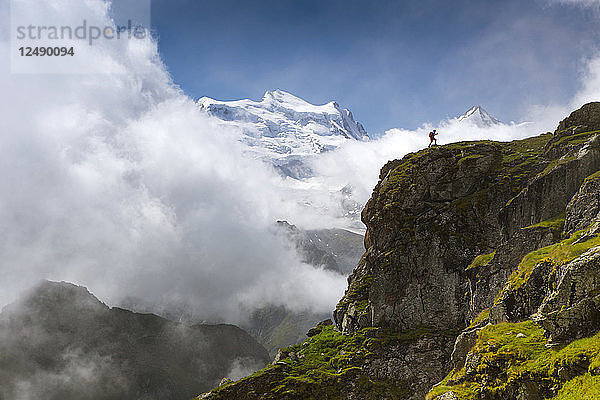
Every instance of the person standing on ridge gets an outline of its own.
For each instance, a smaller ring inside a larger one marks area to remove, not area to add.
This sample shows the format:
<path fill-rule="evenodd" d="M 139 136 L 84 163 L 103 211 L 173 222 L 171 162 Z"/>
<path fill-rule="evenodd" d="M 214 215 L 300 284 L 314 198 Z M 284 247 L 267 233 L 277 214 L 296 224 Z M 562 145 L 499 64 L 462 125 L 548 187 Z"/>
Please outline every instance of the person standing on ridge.
<path fill-rule="evenodd" d="M 435 137 L 438 134 L 435 129 L 429 133 L 430 143 L 428 147 L 429 148 L 433 143 L 433 145 L 437 145 L 437 141 Z"/>

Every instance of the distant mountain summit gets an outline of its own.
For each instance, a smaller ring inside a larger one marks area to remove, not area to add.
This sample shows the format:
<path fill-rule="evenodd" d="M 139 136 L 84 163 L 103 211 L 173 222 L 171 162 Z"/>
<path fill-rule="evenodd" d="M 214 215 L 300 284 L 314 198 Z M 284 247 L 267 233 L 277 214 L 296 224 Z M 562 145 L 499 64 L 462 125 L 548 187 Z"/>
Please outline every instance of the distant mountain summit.
<path fill-rule="evenodd" d="M 494 126 L 497 125 L 503 125 L 503 123 L 494 117 L 490 114 L 484 109 L 480 106 L 473 106 L 464 114 L 457 118 L 459 122 L 471 124 L 481 128 Z"/>
<path fill-rule="evenodd" d="M 312 172 L 306 162 L 306 157 L 332 150 L 349 140 L 368 140 L 369 136 L 363 126 L 355 120 L 350 110 L 343 108 L 336 102 L 332 101 L 323 105 L 313 105 L 300 98 L 282 90 L 266 91 L 261 101 L 255 101 L 247 99 L 232 101 L 219 101 L 205 96 L 196 101 L 200 110 L 221 120 L 223 125 L 237 127 L 242 133 L 240 140 L 247 145 L 250 153 L 274 165 L 282 175 L 297 178 L 304 178 L 312 176 Z"/>

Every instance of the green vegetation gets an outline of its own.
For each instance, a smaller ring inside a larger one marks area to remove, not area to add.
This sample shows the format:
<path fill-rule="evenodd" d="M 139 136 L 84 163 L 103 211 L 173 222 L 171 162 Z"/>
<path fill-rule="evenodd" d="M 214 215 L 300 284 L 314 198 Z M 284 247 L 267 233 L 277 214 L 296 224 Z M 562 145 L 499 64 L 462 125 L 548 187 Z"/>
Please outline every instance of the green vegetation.
<path fill-rule="evenodd" d="M 576 232 L 569 238 L 555 244 L 539 249 L 528 254 L 523 258 L 516 271 L 511 275 L 507 284 L 503 291 L 512 290 L 516 289 L 523 285 L 529 278 L 535 265 L 542 262 L 549 262 L 556 266 L 566 263 L 574 259 L 593 247 L 600 245 L 600 238 L 596 234 L 590 238 L 584 238 L 587 233 L 587 228 Z"/>
<path fill-rule="evenodd" d="M 465 162 L 471 160 L 475 160 L 484 157 L 483 155 L 479 154 L 473 154 L 460 158 L 458 161 L 458 165 L 460 165 Z"/>
<path fill-rule="evenodd" d="M 470 329 L 473 328 L 477 326 L 484 321 L 489 318 L 490 310 L 490 308 L 487 308 L 479 313 L 471 322 L 468 328 Z"/>
<path fill-rule="evenodd" d="M 576 157 L 572 156 L 568 156 L 570 157 L 565 157 L 551 161 L 545 169 L 539 174 L 540 176 L 545 175 L 547 174 L 558 166 L 561 165 L 568 163 L 576 159 Z"/>
<path fill-rule="evenodd" d="M 589 182 L 600 178 L 600 171 L 598 171 L 588 176 L 585 180 L 585 182 Z"/>
<path fill-rule="evenodd" d="M 477 354 L 478 362 L 468 365 L 468 370 L 464 367 L 457 371 L 453 371 L 427 395 L 427 399 L 433 399 L 437 396 L 452 390 L 459 399 L 478 399 L 482 392 L 492 394 L 504 394 L 507 398 L 519 386 L 528 382 L 534 382 L 539 386 L 545 388 L 562 387 L 555 399 L 576 399 L 598 398 L 597 396 L 585 397 L 600 391 L 600 378 L 596 377 L 600 363 L 600 334 L 588 338 L 577 340 L 562 348 L 546 347 L 547 341 L 541 329 L 532 320 L 520 323 L 503 323 L 486 327 L 481 330 L 476 343 L 470 354 Z M 565 382 L 565 376 L 580 375 L 574 379 Z M 578 393 L 584 397 L 568 397 Z"/>
<path fill-rule="evenodd" d="M 572 135 L 567 135 L 553 142 L 554 138 L 553 134 L 549 133 L 525 139 L 508 142 L 478 141 L 453 143 L 434 150 L 439 151 L 452 152 L 458 158 L 453 168 L 456 172 L 463 163 L 488 157 L 492 157 L 491 164 L 482 164 L 490 166 L 487 176 L 482 174 L 483 184 L 478 191 L 466 197 L 457 200 L 456 208 L 467 213 L 471 206 L 478 207 L 485 206 L 488 202 L 490 193 L 495 193 L 494 187 L 505 193 L 507 189 L 514 195 L 520 192 L 528 180 L 537 174 L 546 174 L 559 165 L 572 161 L 576 157 L 568 156 L 550 161 L 545 157 L 551 151 L 561 147 L 579 145 L 585 142 L 600 131 L 594 131 Z M 386 180 L 382 181 L 379 193 L 382 198 L 384 206 L 388 208 L 393 207 L 399 193 L 406 191 L 411 185 L 416 184 L 415 177 L 420 176 L 419 171 L 426 170 L 426 163 L 431 161 L 430 156 L 436 153 L 426 149 L 418 152 L 409 154 L 399 161 L 392 162 Z M 452 174 L 453 170 L 449 169 L 447 173 Z"/>
<path fill-rule="evenodd" d="M 360 300 L 353 303 L 357 310 L 362 313 L 368 309 L 369 304 L 368 300 Z"/>
<path fill-rule="evenodd" d="M 485 265 L 489 264 L 491 262 L 495 255 L 496 251 L 490 252 L 492 253 L 477 256 L 466 269 L 467 270 L 468 270 Z"/>
<path fill-rule="evenodd" d="M 560 240 L 563 235 L 563 231 L 564 227 L 566 214 L 564 212 L 552 218 L 538 223 L 524 228 L 524 229 L 543 228 L 549 228 L 552 234 L 555 241 Z"/>
<path fill-rule="evenodd" d="M 488 186 L 471 195 L 456 201 L 456 208 L 464 214 L 471 205 L 477 208 L 485 207 L 493 197 L 490 193 L 509 191 L 514 194 L 518 193 L 522 188 L 528 179 L 538 170 L 542 160 L 544 148 L 551 138 L 552 134 L 545 134 L 535 137 L 507 142 L 494 142 L 488 141 L 476 142 L 482 144 L 495 144 L 500 146 L 501 157 L 494 161 L 490 171 L 490 181 Z M 452 147 L 467 149 L 464 143 L 459 143 L 454 145 L 448 145 Z M 478 156 L 477 154 L 463 156 L 463 158 Z"/>
<path fill-rule="evenodd" d="M 521 323 L 504 323 L 488 326 L 482 329 L 479 334 L 477 343 L 473 350 L 482 355 L 481 363 L 477 367 L 477 372 L 484 372 L 493 366 L 495 360 L 499 358 L 509 361 L 514 367 L 519 368 L 520 366 L 518 361 L 524 361 L 537 357 L 546 350 L 545 345 L 547 341 L 543 334 L 543 330 L 536 325 L 533 321 L 526 321 Z"/>
<path fill-rule="evenodd" d="M 365 359 L 371 354 L 369 347 L 370 343 L 363 332 L 353 335 L 344 335 L 336 331 L 333 326 L 328 326 L 323 328 L 319 334 L 313 337 L 308 346 L 293 346 L 287 349 L 296 352 L 299 356 L 303 357 L 301 363 L 295 363 L 289 358 L 282 360 L 292 366 L 290 376 L 291 380 L 304 376 L 304 379 L 310 379 L 313 374 L 339 374 L 348 368 L 353 368 L 353 364 L 352 359 L 358 357 Z"/>
<path fill-rule="evenodd" d="M 493 172 L 498 176 L 500 182 L 506 182 L 506 180 L 515 180 L 520 181 L 525 177 L 529 176 L 539 163 L 540 158 L 543 154 L 544 148 L 552 137 L 552 134 L 544 134 L 539 136 L 508 142 L 496 142 L 490 141 L 468 142 L 461 142 L 444 146 L 449 148 L 464 151 L 472 150 L 474 144 L 479 144 L 496 145 L 500 146 L 502 157 L 499 162 L 495 164 Z M 484 156 L 480 154 L 465 154 L 459 161 L 459 162 L 475 158 L 480 158 Z"/>
<path fill-rule="evenodd" d="M 388 204 L 392 201 L 396 193 L 404 191 L 412 178 L 416 175 L 415 172 L 417 167 L 417 163 L 420 159 L 420 155 L 424 154 L 423 150 L 417 153 L 411 153 L 407 155 L 402 159 L 402 163 L 391 170 L 390 171 L 387 180 L 382 182 L 381 193 L 387 193 Z"/>
<path fill-rule="evenodd" d="M 386 167 L 390 170 L 384 170 L 381 185 L 378 191 L 378 195 L 385 211 L 394 207 L 399 195 L 420 183 L 415 179 L 423 175 L 419 172 L 428 170 L 428 164 L 437 153 L 456 157 L 456 162 L 445 167 L 448 177 L 458 171 L 463 163 L 487 158 L 488 162 L 482 162 L 480 167 L 488 169 L 482 172 L 480 179 L 479 190 L 469 195 L 456 200 L 452 205 L 463 214 L 469 214 L 473 208 L 478 209 L 487 207 L 489 200 L 499 193 L 509 193 L 513 195 L 520 191 L 528 179 L 540 171 L 544 164 L 543 156 L 545 147 L 551 138 L 553 134 L 545 134 L 540 136 L 509 142 L 477 141 L 452 143 L 431 151 L 427 149 L 406 155 L 402 160 L 391 161 Z"/>
<path fill-rule="evenodd" d="M 454 150 L 459 150 L 463 151 L 466 150 L 470 150 L 473 146 L 478 145 L 484 144 L 487 145 L 492 145 L 500 143 L 489 140 L 481 140 L 479 141 L 464 141 L 447 144 L 448 145 L 443 146 L 443 148 Z"/>
<path fill-rule="evenodd" d="M 378 380 L 364 374 L 361 368 L 367 359 L 371 358 L 381 345 L 392 340 L 398 342 L 409 341 L 418 336 L 408 333 L 397 337 L 384 333 L 379 334 L 375 328 L 366 328 L 353 335 L 343 335 L 332 326 L 324 326 L 318 334 L 308 339 L 304 343 L 283 349 L 287 357 L 280 360 L 277 364 L 271 365 L 239 381 L 226 384 L 215 389 L 212 393 L 218 398 L 221 393 L 226 399 L 227 391 L 232 385 L 255 380 L 268 376 L 269 380 L 268 387 L 269 393 L 260 398 L 265 399 L 279 399 L 283 395 L 304 399 L 326 398 L 344 400 L 343 385 L 354 379 L 368 395 L 368 399 L 377 399 L 382 396 L 399 399 L 403 398 L 403 389 L 397 383 L 393 384 L 386 380 Z"/>
<path fill-rule="evenodd" d="M 525 229 L 527 229 L 539 227 L 545 227 L 553 229 L 562 230 L 565 220 L 565 214 L 564 212 L 552 218 L 524 228 Z"/>
<path fill-rule="evenodd" d="M 565 384 L 556 396 L 550 400 L 575 400 L 596 399 L 600 399 L 600 376 L 592 376 L 591 374 L 587 373 L 571 380 Z"/>
<path fill-rule="evenodd" d="M 520 163 L 527 159 L 535 158 L 541 154 L 553 135 L 551 134 L 543 134 L 541 135 L 520 140 L 516 140 L 506 143 L 506 152 L 503 158 L 503 163 L 507 164 L 514 163 Z"/>
<path fill-rule="evenodd" d="M 498 169 L 499 178 L 502 183 L 511 185 L 514 192 L 518 192 L 526 181 L 531 176 L 532 172 L 536 171 L 541 163 L 545 147 L 552 137 L 552 134 L 544 134 L 535 137 L 513 141 L 506 143 L 503 152 L 502 162 Z"/>
<path fill-rule="evenodd" d="M 363 301 L 366 309 L 366 301 L 368 297 L 368 291 L 370 287 L 373 277 L 370 275 L 364 275 L 352 281 L 349 286 L 345 294 L 340 301 L 337 306 L 337 308 L 344 308 L 355 302 Z"/>
<path fill-rule="evenodd" d="M 585 142 L 589 139 L 595 134 L 600 133 L 600 131 L 591 131 L 589 132 L 585 132 L 573 135 L 567 135 L 563 136 L 555 142 L 551 144 L 547 151 L 549 152 L 558 147 L 561 147 L 567 145 L 577 145 L 581 144 Z"/>

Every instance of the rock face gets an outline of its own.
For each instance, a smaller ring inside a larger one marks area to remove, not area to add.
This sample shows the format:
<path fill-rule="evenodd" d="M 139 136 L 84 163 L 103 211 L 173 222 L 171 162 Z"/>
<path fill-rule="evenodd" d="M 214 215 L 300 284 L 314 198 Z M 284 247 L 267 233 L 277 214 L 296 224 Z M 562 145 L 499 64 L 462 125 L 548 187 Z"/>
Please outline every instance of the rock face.
<path fill-rule="evenodd" d="M 369 326 L 379 326 L 405 330 L 426 326 L 444 329 L 457 329 L 490 302 L 512 271 L 510 265 L 541 245 L 553 243 L 558 233 L 551 227 L 528 227 L 529 222 L 513 229 L 510 235 L 502 235 L 507 230 L 501 215 L 528 186 L 530 182 L 549 172 L 552 161 L 544 152 L 553 135 L 543 135 L 534 138 L 508 143 L 479 142 L 454 144 L 407 155 L 404 159 L 389 162 L 381 171 L 380 180 L 363 212 L 363 220 L 368 228 L 365 240 L 366 253 L 349 280 L 349 288 L 334 314 L 338 327 L 346 333 Z M 475 256 L 489 254 L 498 249 L 490 263 L 490 269 L 471 264 Z"/>
<path fill-rule="evenodd" d="M 561 157 L 552 159 L 544 171 L 534 178 L 507 206 L 502 209 L 500 217 L 503 227 L 505 237 L 510 237 L 514 232 L 522 227 L 549 219 L 564 211 L 566 206 L 577 191 L 585 178 L 597 171 L 600 164 L 600 136 L 590 136 L 577 137 L 567 136 L 549 143 L 546 152 Z"/>
<path fill-rule="evenodd" d="M 322 327 L 302 344 L 285 349 L 277 363 L 247 379 L 220 388 L 202 396 L 211 399 L 424 399 L 507 399 L 549 399 L 574 385 L 600 388 L 600 380 L 594 377 L 600 370 L 600 338 L 590 337 L 600 330 L 600 275 L 597 258 L 598 189 L 595 172 L 600 170 L 599 132 L 594 131 L 600 103 L 590 103 L 563 121 L 555 133 L 507 143 L 485 142 L 458 143 L 420 151 L 387 163 L 381 170 L 380 179 L 361 216 L 367 228 L 364 254 L 348 280 L 348 289 L 334 311 L 335 327 Z M 563 346 L 554 348 L 548 339 Z"/>
<path fill-rule="evenodd" d="M 349 292 L 342 300 L 335 314 L 336 323 L 345 333 L 369 326 L 380 326 L 406 330 L 427 326 L 443 329 L 453 329 L 464 324 L 465 314 L 462 305 L 467 287 L 463 275 L 466 267 L 476 255 L 493 247 L 499 240 L 499 227 L 492 217 L 511 196 L 511 188 L 497 183 L 497 171 L 502 162 L 502 146 L 494 143 L 474 143 L 453 145 L 409 155 L 402 160 L 389 162 L 381 171 L 380 180 L 363 212 L 363 221 L 368 229 L 367 249 L 362 264 L 352 276 Z M 369 303 L 365 309 L 366 316 L 361 327 L 356 318 L 347 313 L 351 305 L 360 305 L 368 299 Z M 368 291 L 363 298 L 354 297 L 353 287 L 367 278 L 370 282 Z"/>
<path fill-rule="evenodd" d="M 600 239 L 598 229 L 600 186 L 598 182 L 599 175 L 597 118 L 600 114 L 600 103 L 589 103 L 562 122 L 543 152 L 550 163 L 531 180 L 526 187 L 501 210 L 499 218 L 504 239 L 489 261 L 475 266 L 477 280 L 487 280 L 487 291 L 496 294 L 494 298 L 470 298 L 481 312 L 457 339 L 453 356 L 453 371 L 427 395 L 431 399 L 441 399 L 451 396 L 466 399 L 563 399 L 576 394 L 582 398 L 597 398 L 600 388 L 597 349 L 600 345 Z M 496 270 L 503 270 L 504 279 L 491 286 L 489 278 Z M 527 246 L 517 246 L 524 235 L 530 239 Z M 510 252 L 514 253 L 513 257 L 502 256 Z"/>
<path fill-rule="evenodd" d="M 546 331 L 551 341 L 560 342 L 569 342 L 573 340 L 593 335 L 600 329 L 600 247 L 595 247 L 560 268 L 556 273 L 556 288 L 545 297 L 538 310 L 536 320 Z"/>
<path fill-rule="evenodd" d="M 564 228 L 566 233 L 571 234 L 579 230 L 587 228 L 589 226 L 598 222 L 600 213 L 600 178 L 600 174 L 594 174 L 585 179 L 582 186 L 566 207 L 566 223 Z"/>
<path fill-rule="evenodd" d="M 566 118 L 559 123 L 556 132 L 558 133 L 565 130 L 574 128 L 581 132 L 595 131 L 600 130 L 600 102 L 593 102 L 585 105 L 579 109 L 573 112 Z"/>
<path fill-rule="evenodd" d="M 4 308 L 0 318 L 0 399 L 33 398 L 62 399 L 188 399 L 194 395 L 217 385 L 222 378 L 230 375 L 238 379 L 235 369 L 259 369 L 268 362 L 268 355 L 265 349 L 241 329 L 230 325 L 206 325 L 186 326 L 174 323 L 150 314 L 140 314 L 117 308 L 108 308 L 84 288 L 67 283 L 43 282 L 20 301 Z"/>
<path fill-rule="evenodd" d="M 544 153 L 549 162 L 545 170 L 533 179 L 521 193 L 513 199 L 502 211 L 500 218 L 502 222 L 505 237 L 509 237 L 521 227 L 533 224 L 537 222 L 546 220 L 564 211 L 565 207 L 579 188 L 584 179 L 598 170 L 600 163 L 600 137 L 589 134 L 600 129 L 600 102 L 586 104 L 580 109 L 574 112 L 567 118 L 561 121 L 555 133 L 544 149 Z"/>

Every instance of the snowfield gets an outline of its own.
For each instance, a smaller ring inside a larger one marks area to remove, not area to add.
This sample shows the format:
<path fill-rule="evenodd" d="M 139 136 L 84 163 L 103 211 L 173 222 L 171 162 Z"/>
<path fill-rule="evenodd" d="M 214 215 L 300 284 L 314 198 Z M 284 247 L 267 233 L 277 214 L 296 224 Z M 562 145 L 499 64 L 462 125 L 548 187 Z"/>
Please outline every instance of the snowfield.
<path fill-rule="evenodd" d="M 355 120 L 351 112 L 333 101 L 323 105 L 313 105 L 289 93 L 279 90 L 266 92 L 261 101 L 246 100 L 228 101 L 219 101 L 204 96 L 197 101 L 199 109 L 220 120 L 220 124 L 237 128 L 241 134 L 240 141 L 245 144 L 250 155 L 272 164 L 281 175 L 297 179 L 314 177 L 308 161 L 312 156 L 336 149 L 348 141 L 366 141 L 370 139 L 363 126 Z"/>

